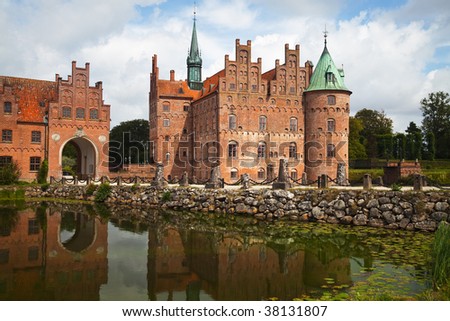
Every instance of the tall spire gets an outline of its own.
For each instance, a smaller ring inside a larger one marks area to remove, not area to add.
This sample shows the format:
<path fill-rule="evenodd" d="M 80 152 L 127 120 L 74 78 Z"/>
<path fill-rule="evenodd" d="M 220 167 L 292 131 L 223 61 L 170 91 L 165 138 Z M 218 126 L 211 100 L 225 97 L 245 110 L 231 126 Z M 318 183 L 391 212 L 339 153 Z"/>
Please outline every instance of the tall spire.
<path fill-rule="evenodd" d="M 196 28 L 196 16 L 197 10 L 195 4 L 194 10 L 193 27 L 191 40 L 191 44 L 189 52 L 187 59 L 187 74 L 188 84 L 191 89 L 197 90 L 201 90 L 203 85 L 202 82 L 201 71 L 202 65 L 202 61 L 198 44 Z"/>

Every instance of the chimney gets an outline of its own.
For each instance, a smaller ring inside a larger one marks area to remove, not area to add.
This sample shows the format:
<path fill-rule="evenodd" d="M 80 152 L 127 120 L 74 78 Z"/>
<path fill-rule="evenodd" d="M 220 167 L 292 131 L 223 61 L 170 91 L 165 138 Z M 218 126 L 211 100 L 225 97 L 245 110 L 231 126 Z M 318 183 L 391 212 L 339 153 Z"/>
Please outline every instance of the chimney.
<path fill-rule="evenodd" d="M 175 71 L 174 70 L 170 70 L 170 81 L 174 81 L 175 79 Z"/>

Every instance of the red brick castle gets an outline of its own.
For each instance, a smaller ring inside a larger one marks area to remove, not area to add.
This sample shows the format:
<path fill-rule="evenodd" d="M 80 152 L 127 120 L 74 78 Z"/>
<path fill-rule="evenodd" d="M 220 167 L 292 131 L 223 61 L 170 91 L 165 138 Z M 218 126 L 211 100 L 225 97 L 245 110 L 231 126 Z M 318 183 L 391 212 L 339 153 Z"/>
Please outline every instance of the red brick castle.
<path fill-rule="evenodd" d="M 286 44 L 284 64 L 277 60 L 273 69 L 263 72 L 260 57 L 256 62 L 252 60 L 250 40 L 243 44 L 236 39 L 235 59 L 225 55 L 224 68 L 202 82 L 201 77 L 202 62 L 197 39 L 196 24 L 194 20 L 190 51 L 187 60 L 187 81 L 175 80 L 175 73 L 171 70 L 169 80 L 160 79 L 157 56 L 153 55 L 149 101 L 150 139 L 152 145 L 150 157 L 153 161 L 164 164 L 164 175 L 168 178 L 180 177 L 186 171 L 191 176 L 203 181 L 209 177 L 211 168 L 218 160 L 222 177 L 229 182 L 237 181 L 243 173 L 248 173 L 253 180 L 262 181 L 277 177 L 279 158 L 287 159 L 289 175 L 298 180 L 304 172 L 310 181 L 317 179 L 318 175 L 326 174 L 334 180 L 337 176 L 338 163 L 348 172 L 348 145 L 350 98 L 351 93 L 344 84 L 344 71 L 336 67 L 327 48 L 326 35 L 324 50 L 314 70 L 310 60 L 300 67 L 300 45 L 291 50 Z"/>

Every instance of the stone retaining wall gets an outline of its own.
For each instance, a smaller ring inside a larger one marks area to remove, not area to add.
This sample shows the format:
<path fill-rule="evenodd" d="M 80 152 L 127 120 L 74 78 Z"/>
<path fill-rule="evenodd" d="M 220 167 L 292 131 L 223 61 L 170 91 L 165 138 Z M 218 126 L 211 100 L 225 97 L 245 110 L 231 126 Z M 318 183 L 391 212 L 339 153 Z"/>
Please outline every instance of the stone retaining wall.
<path fill-rule="evenodd" d="M 435 231 L 440 221 L 450 221 L 450 193 L 445 191 L 437 192 L 427 192 L 362 191 L 325 189 L 321 190 L 304 190 L 296 189 L 288 191 L 280 190 L 233 190 L 219 189 L 215 190 L 189 187 L 185 188 L 172 188 L 158 189 L 148 186 L 112 186 L 112 191 L 106 203 L 178 210 L 183 211 L 220 213 L 234 215 L 252 216 L 259 220 L 271 221 L 275 220 L 308 221 L 315 221 L 338 224 L 379 227 L 395 229 Z M 56 186 L 50 186 L 47 191 L 42 191 L 40 187 L 27 187 L 26 197 L 45 197 L 86 200 L 94 200 L 96 192 L 91 196 L 86 195 L 86 186 Z"/>

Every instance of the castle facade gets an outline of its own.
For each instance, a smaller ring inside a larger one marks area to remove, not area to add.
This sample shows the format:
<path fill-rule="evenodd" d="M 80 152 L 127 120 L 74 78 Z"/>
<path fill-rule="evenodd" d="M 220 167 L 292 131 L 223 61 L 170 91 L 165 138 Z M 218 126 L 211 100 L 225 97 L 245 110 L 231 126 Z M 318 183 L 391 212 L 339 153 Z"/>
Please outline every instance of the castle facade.
<path fill-rule="evenodd" d="M 209 178 L 211 167 L 219 163 L 221 175 L 227 183 L 237 182 L 242 174 L 248 174 L 251 179 L 259 182 L 268 181 L 277 176 L 280 158 L 288 161 L 288 174 L 294 181 L 303 177 L 312 182 L 320 175 L 325 174 L 336 180 L 338 167 L 348 172 L 348 145 L 350 98 L 351 93 L 344 84 L 344 71 L 336 67 L 326 46 L 326 38 L 323 52 L 315 68 L 310 61 L 300 66 L 300 45 L 292 49 L 286 44 L 284 62 L 276 61 L 273 69 L 263 72 L 261 58 L 253 61 L 251 42 L 242 43 L 237 38 L 235 46 L 235 58 L 225 55 L 223 69 L 201 82 L 201 72 L 202 62 L 197 39 L 196 25 L 194 20 L 190 51 L 187 60 L 187 80 L 176 80 L 173 70 L 168 80 L 160 78 L 157 55 L 153 55 L 149 99 L 150 138 L 151 144 L 150 159 L 164 165 L 164 175 L 169 179 L 182 176 L 185 171 L 192 178 L 203 181 Z"/>

